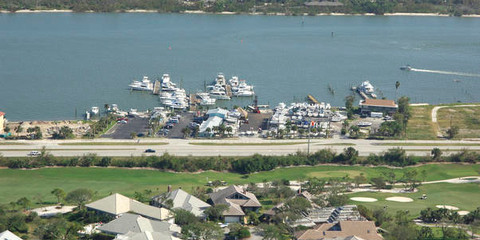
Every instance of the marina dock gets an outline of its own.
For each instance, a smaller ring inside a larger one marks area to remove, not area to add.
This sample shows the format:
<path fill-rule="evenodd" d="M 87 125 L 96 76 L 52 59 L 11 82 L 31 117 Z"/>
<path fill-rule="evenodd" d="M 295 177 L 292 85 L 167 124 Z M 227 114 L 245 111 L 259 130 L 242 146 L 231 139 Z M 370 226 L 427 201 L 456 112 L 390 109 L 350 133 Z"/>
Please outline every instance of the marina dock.
<path fill-rule="evenodd" d="M 160 91 L 161 85 L 160 81 L 156 80 L 155 79 L 153 90 L 153 94 L 155 95 L 159 95 Z"/>
<path fill-rule="evenodd" d="M 311 103 L 316 104 L 320 104 L 320 103 L 317 99 L 312 96 L 312 95 L 309 94 L 308 93 L 307 98 Z"/>

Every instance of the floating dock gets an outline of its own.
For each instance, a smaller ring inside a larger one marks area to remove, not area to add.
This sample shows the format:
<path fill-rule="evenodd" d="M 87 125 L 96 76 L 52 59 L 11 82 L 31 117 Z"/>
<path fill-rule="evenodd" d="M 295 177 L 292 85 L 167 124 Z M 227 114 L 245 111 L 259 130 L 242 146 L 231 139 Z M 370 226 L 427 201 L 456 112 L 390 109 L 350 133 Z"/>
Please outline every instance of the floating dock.
<path fill-rule="evenodd" d="M 156 80 L 155 79 L 153 90 L 153 94 L 155 95 L 159 95 L 160 91 L 161 85 L 160 81 Z"/>
<path fill-rule="evenodd" d="M 309 94 L 308 93 L 307 98 L 311 103 L 318 104 L 319 106 L 320 103 L 317 99 L 312 96 L 312 95 Z"/>

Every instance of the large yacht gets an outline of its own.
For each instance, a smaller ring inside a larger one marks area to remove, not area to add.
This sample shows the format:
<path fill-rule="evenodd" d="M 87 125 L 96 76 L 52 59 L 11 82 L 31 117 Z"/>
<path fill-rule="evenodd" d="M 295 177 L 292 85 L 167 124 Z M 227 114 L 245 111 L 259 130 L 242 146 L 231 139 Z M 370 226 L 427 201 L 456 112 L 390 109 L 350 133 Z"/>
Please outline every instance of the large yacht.
<path fill-rule="evenodd" d="M 199 104 L 203 106 L 210 106 L 215 104 L 216 103 L 216 99 L 210 97 L 209 93 L 203 92 L 201 92 L 196 94 L 200 100 L 200 102 Z"/>
<path fill-rule="evenodd" d="M 147 76 L 144 76 L 142 81 L 134 81 L 128 86 L 132 89 L 130 90 L 145 91 L 153 91 L 153 83 L 149 80 Z"/>
<path fill-rule="evenodd" d="M 161 90 L 164 91 L 174 91 L 178 89 L 176 86 L 176 84 L 170 81 L 170 77 L 169 74 L 163 74 L 161 81 Z"/>
<path fill-rule="evenodd" d="M 365 82 L 362 82 L 360 86 L 359 85 L 358 89 L 366 94 L 370 94 L 374 93 L 374 88 L 372 84 L 368 81 L 363 81 Z"/>
<path fill-rule="evenodd" d="M 223 100 L 230 100 L 231 98 L 227 95 L 225 91 L 220 91 L 214 90 L 209 92 L 211 98 L 213 98 Z"/>

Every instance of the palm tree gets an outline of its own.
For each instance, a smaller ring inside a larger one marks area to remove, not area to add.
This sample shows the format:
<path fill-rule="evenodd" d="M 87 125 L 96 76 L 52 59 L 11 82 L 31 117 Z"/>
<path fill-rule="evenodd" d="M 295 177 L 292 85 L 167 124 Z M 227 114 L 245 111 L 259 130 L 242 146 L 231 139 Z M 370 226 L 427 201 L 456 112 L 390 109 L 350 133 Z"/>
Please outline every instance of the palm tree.
<path fill-rule="evenodd" d="M 398 89 L 400 85 L 400 82 L 398 81 L 396 81 L 395 86 L 396 90 L 396 94 L 395 99 L 397 99 L 397 95 Z"/>
<path fill-rule="evenodd" d="M 188 127 L 186 127 L 182 129 L 182 131 L 184 138 L 185 138 L 189 137 L 191 133 L 191 129 Z"/>
<path fill-rule="evenodd" d="M 227 126 L 226 128 L 226 132 L 228 133 L 229 136 L 233 131 L 233 128 L 231 126 Z"/>

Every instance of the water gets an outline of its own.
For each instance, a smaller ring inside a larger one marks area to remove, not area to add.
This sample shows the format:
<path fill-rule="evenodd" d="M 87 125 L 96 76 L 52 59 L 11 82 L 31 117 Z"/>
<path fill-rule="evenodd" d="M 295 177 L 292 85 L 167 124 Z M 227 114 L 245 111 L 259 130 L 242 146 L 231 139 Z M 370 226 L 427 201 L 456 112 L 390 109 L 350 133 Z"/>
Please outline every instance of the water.
<path fill-rule="evenodd" d="M 480 18 L 331 16 L 305 17 L 303 26 L 301 17 L 270 16 L 150 14 L 99 14 L 46 13 L 42 14 L 0 14 L 0 111 L 5 111 L 9 120 L 40 120 L 73 119 L 76 108 L 80 119 L 81 114 L 92 106 L 102 107 L 106 103 L 117 103 L 121 109 L 135 108 L 142 109 L 152 108 L 159 105 L 157 97 L 127 90 L 127 86 L 135 78 L 140 80 L 144 74 L 153 78 L 169 72 L 173 81 L 192 92 L 203 89 L 204 81 L 212 82 L 218 72 L 224 72 L 228 78 L 234 74 L 254 85 L 261 104 L 275 105 L 279 102 L 302 101 L 308 93 L 334 105 L 342 105 L 351 85 L 356 85 L 367 79 L 387 98 L 395 98 L 395 82 L 400 81 L 399 96 L 407 95 L 415 102 L 437 103 L 463 101 L 480 101 L 480 78 L 474 76 L 480 73 Z M 399 67 L 408 63 L 417 69 L 473 74 L 472 76 L 400 71 Z M 336 92 L 333 97 L 328 90 L 329 83 Z M 253 99 L 246 99 L 238 105 L 250 104 Z"/>

